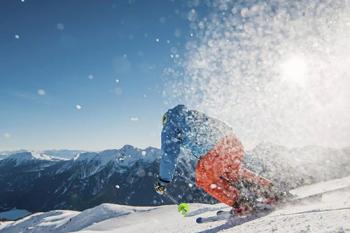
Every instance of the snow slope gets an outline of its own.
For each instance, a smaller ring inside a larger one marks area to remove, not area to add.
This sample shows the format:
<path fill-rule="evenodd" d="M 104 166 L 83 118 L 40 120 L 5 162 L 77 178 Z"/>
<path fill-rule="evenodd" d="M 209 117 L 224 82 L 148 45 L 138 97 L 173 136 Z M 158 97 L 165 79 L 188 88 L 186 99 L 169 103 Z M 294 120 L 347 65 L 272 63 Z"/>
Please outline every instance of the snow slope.
<path fill-rule="evenodd" d="M 55 232 L 59 233 L 68 232 L 93 233 L 103 232 L 105 233 L 140 232 L 145 233 L 152 232 L 208 232 L 243 232 L 247 233 L 254 232 L 336 232 L 340 233 L 345 232 L 350 232 L 350 188 L 326 193 L 319 199 L 283 207 L 266 216 L 247 222 L 240 220 L 235 222 L 234 220 L 203 224 L 196 224 L 195 219 L 200 216 L 210 216 L 215 215 L 216 211 L 222 209 L 228 208 L 221 204 L 214 205 L 198 204 L 190 204 L 191 210 L 187 217 L 182 217 L 177 211 L 176 205 L 172 205 L 155 207 L 136 207 L 108 204 L 103 204 L 91 209 L 86 210 L 82 212 L 59 210 L 35 214 L 15 222 L 8 222 L 0 226 L 0 232 L 3 233 L 27 232 L 32 233 Z M 328 181 L 317 185 L 300 188 L 294 192 L 300 195 L 314 188 L 326 189 L 325 186 L 334 185 Z M 334 184 L 340 184 L 338 179 Z"/>

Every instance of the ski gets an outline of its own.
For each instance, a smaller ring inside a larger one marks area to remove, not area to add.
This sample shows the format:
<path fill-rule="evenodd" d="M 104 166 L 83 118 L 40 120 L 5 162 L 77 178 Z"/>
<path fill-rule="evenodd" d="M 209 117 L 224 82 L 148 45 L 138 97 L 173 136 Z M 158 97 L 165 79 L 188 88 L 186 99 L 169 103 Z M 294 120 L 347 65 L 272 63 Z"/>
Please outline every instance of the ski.
<path fill-rule="evenodd" d="M 262 210 L 257 212 L 256 212 L 249 215 L 243 215 L 237 216 L 233 215 L 231 211 L 218 211 L 215 216 L 207 217 L 200 217 L 196 219 L 196 223 L 202 224 L 205 223 L 214 222 L 224 220 L 228 220 L 234 225 L 239 225 L 246 222 L 251 221 L 269 214 L 273 211 L 271 210 Z"/>
<path fill-rule="evenodd" d="M 196 223 L 200 224 L 203 223 L 214 222 L 224 220 L 226 220 L 234 216 L 229 212 L 223 211 L 221 211 L 226 213 L 224 213 L 218 214 L 214 216 L 206 217 L 199 217 L 196 219 Z"/>

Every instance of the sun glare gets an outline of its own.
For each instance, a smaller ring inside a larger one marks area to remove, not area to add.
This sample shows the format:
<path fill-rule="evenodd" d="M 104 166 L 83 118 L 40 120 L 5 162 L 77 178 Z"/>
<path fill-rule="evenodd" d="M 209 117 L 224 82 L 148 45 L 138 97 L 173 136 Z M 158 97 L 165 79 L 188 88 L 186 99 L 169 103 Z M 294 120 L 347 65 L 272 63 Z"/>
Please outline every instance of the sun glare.
<path fill-rule="evenodd" d="M 281 63 L 280 67 L 281 73 L 281 78 L 286 81 L 295 83 L 301 86 L 305 86 L 307 79 L 307 63 L 305 58 L 301 55 L 294 55 L 289 57 Z"/>

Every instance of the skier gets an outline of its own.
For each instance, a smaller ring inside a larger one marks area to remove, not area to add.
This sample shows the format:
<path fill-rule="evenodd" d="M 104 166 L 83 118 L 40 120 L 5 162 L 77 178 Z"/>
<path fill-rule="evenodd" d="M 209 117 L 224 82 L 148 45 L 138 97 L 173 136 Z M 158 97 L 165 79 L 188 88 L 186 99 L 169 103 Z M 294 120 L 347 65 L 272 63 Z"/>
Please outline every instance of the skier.
<path fill-rule="evenodd" d="M 243 146 L 228 125 L 216 119 L 211 118 L 200 112 L 188 109 L 183 105 L 179 105 L 165 112 L 162 120 L 163 126 L 161 137 L 161 143 L 162 155 L 160 165 L 159 178 L 155 185 L 155 190 L 162 195 L 172 180 L 176 165 L 177 159 L 180 153 L 180 148 L 184 147 L 190 150 L 197 163 L 195 171 L 195 180 L 197 185 L 217 200 L 232 207 L 235 214 L 242 214 L 254 211 L 257 199 L 262 198 L 269 204 L 276 201 L 277 196 L 274 194 L 271 181 L 259 176 L 241 165 L 244 155 Z"/>

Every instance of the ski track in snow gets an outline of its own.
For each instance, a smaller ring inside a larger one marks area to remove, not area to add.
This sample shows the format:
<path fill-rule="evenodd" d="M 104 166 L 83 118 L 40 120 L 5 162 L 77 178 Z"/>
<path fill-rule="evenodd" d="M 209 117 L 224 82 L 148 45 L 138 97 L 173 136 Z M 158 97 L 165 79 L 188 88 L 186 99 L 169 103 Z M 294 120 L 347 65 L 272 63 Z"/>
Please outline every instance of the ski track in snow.
<path fill-rule="evenodd" d="M 233 219 L 201 224 L 196 224 L 195 221 L 198 216 L 205 217 L 214 216 L 218 210 L 223 210 L 228 209 L 225 205 L 219 204 L 214 205 L 200 204 L 190 204 L 190 213 L 185 217 L 177 213 L 177 205 L 170 205 L 155 207 L 136 207 L 111 204 L 103 204 L 91 209 L 86 210 L 82 212 L 63 210 L 57 210 L 44 213 L 37 213 L 20 220 L 13 222 L 0 223 L 0 233 L 17 233 L 21 232 L 36 233 L 44 233 L 49 232 L 62 233 L 69 232 L 92 233 L 125 233 L 139 232 L 146 233 L 160 233 L 164 232 L 171 233 L 180 232 L 185 233 L 193 232 L 204 233 L 227 232 L 242 232 L 246 233 L 259 232 L 279 232 L 283 233 L 292 232 L 318 232 L 337 233 L 350 232 L 350 188 L 341 190 L 324 194 L 320 199 L 305 201 L 296 205 L 287 205 L 263 217 L 247 221 L 243 219 L 235 220 Z M 310 187 L 305 186 L 304 189 L 299 189 L 299 194 L 305 191 L 309 191 Z M 322 183 L 315 186 L 324 190 Z M 324 182 L 324 186 L 330 183 Z"/>

